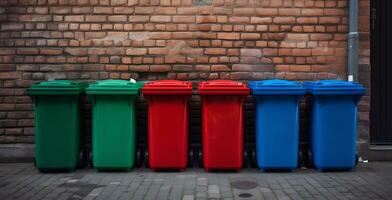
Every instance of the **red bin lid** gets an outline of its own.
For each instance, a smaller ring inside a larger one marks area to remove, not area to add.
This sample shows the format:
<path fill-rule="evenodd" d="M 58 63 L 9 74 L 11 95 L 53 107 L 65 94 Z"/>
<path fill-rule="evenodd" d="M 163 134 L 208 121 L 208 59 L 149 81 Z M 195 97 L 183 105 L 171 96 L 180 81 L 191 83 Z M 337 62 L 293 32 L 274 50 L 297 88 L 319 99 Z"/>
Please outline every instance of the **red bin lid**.
<path fill-rule="evenodd" d="M 143 88 L 142 91 L 144 95 L 155 94 L 192 94 L 192 82 L 173 80 L 160 80 L 158 81 L 154 81 L 145 83 Z"/>
<path fill-rule="evenodd" d="M 235 81 L 225 80 L 214 80 L 212 81 L 205 81 L 199 82 L 199 94 L 232 94 L 247 95 L 250 93 L 250 89 L 248 87 L 246 83 L 239 82 Z"/>

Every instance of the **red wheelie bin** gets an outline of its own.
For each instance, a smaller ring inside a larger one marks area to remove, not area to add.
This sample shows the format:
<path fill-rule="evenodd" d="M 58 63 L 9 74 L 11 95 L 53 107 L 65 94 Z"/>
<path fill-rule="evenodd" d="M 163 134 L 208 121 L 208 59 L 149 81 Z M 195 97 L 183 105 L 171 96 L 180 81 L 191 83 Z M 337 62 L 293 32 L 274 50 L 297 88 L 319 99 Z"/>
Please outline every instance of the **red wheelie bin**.
<path fill-rule="evenodd" d="M 199 83 L 199 94 L 201 95 L 202 107 L 202 136 L 203 150 L 202 154 L 203 160 L 203 165 L 206 171 L 213 170 L 241 170 L 243 159 L 243 102 L 245 98 L 250 92 L 250 90 L 245 83 L 225 80 L 215 80 L 213 81 L 204 81 Z"/>
<path fill-rule="evenodd" d="M 181 170 L 186 169 L 188 157 L 188 133 L 189 119 L 188 102 L 192 94 L 192 83 L 188 82 L 173 80 L 160 80 L 146 83 L 142 91 L 148 102 L 148 159 L 149 165 L 152 170 L 163 169 L 177 169 Z"/>

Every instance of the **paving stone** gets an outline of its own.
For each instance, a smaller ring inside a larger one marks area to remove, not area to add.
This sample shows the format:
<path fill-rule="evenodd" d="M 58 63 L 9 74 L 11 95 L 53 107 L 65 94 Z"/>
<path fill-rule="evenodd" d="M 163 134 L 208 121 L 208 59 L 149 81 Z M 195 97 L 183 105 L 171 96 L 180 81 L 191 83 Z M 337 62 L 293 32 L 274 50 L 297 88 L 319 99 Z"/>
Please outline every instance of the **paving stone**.
<path fill-rule="evenodd" d="M 236 199 L 240 200 L 263 199 L 360 199 L 389 199 L 392 195 L 392 163 L 372 163 L 360 166 L 353 172 L 325 172 L 321 173 L 311 169 L 300 169 L 293 173 L 263 173 L 253 169 L 245 169 L 238 173 L 206 173 L 201 169 L 190 168 L 186 172 L 170 173 L 153 173 L 148 170 L 135 168 L 132 172 L 110 173 L 101 173 L 89 169 L 79 170 L 69 173 L 40 173 L 30 164 L 0 164 L 0 200 L 17 199 L 68 199 L 72 200 L 85 199 L 149 199 L 153 200 L 168 199 L 188 200 L 207 199 Z M 258 184 L 255 189 L 239 189 L 231 187 L 231 182 L 237 180 L 245 180 L 252 181 Z M 250 193 L 253 197 L 243 198 L 238 194 Z"/>

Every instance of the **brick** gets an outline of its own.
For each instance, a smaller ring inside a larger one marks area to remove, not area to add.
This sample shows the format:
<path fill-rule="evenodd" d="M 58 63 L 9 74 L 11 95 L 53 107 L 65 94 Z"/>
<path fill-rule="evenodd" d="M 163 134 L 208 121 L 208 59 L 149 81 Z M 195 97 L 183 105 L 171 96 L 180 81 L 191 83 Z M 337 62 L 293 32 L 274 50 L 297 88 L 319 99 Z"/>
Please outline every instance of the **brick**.
<path fill-rule="evenodd" d="M 53 48 L 49 49 L 40 49 L 40 54 L 47 55 L 59 55 L 63 53 L 63 50 L 59 48 Z"/>
<path fill-rule="evenodd" d="M 318 22 L 318 18 L 316 17 L 298 17 L 296 20 L 297 23 L 300 24 L 317 24 Z"/>
<path fill-rule="evenodd" d="M 230 68 L 226 65 L 212 65 L 211 67 L 211 71 L 230 71 Z"/>
<path fill-rule="evenodd" d="M 8 120 L 0 120 L 0 127 L 5 127 L 3 128 L 8 127 L 16 127 L 17 125 L 17 120 L 10 120 L 6 119 Z"/>
<path fill-rule="evenodd" d="M 290 66 L 288 65 L 276 65 L 275 68 L 276 71 L 289 71 L 290 70 Z"/>
<path fill-rule="evenodd" d="M 192 65 L 174 65 L 173 67 L 173 71 L 193 71 L 193 69 L 194 69 Z"/>
<path fill-rule="evenodd" d="M 256 11 L 256 15 L 261 16 L 274 16 L 278 15 L 278 9 L 276 8 L 256 8 L 255 13 Z"/>
<path fill-rule="evenodd" d="M 193 32 L 173 32 L 172 35 L 173 39 L 193 39 L 195 35 L 194 34 Z"/>
<path fill-rule="evenodd" d="M 151 16 L 150 19 L 151 22 L 162 22 L 162 23 L 166 22 L 170 22 L 171 20 L 171 16 Z"/>
<path fill-rule="evenodd" d="M 148 72 L 150 69 L 151 68 L 147 65 L 130 65 L 129 68 L 130 71 L 133 72 Z"/>
<path fill-rule="evenodd" d="M 308 65 L 290 65 L 290 71 L 297 72 L 303 72 L 310 71 L 311 67 Z"/>
<path fill-rule="evenodd" d="M 163 55 L 167 54 L 169 50 L 166 48 L 149 48 L 148 51 L 149 54 L 159 55 Z"/>
<path fill-rule="evenodd" d="M 279 8 L 279 10 L 278 11 L 280 16 L 299 16 L 301 13 L 301 9 L 295 8 Z"/>
<path fill-rule="evenodd" d="M 113 8 L 111 7 L 94 7 L 93 12 L 97 14 L 112 14 L 113 12 Z"/>
<path fill-rule="evenodd" d="M 71 13 L 71 8 L 69 7 L 51 7 L 50 9 L 50 13 L 60 14 L 64 14 Z"/>
<path fill-rule="evenodd" d="M 181 7 L 177 8 L 177 14 L 188 15 L 194 15 L 198 13 L 198 8 L 196 7 Z"/>
<path fill-rule="evenodd" d="M 87 39 L 91 39 L 102 38 L 106 37 L 107 33 L 108 32 L 85 32 L 85 38 Z"/>
<path fill-rule="evenodd" d="M 309 35 L 307 34 L 302 34 L 290 33 L 288 34 L 287 35 L 287 40 L 294 41 L 308 41 L 309 39 Z"/>
<path fill-rule="evenodd" d="M 260 39 L 260 34 L 256 33 L 241 33 L 241 39 L 248 40 L 255 40 Z"/>
<path fill-rule="evenodd" d="M 292 55 L 297 56 L 311 56 L 311 49 L 293 49 L 292 51 Z"/>
<path fill-rule="evenodd" d="M 255 13 L 255 8 L 234 8 L 233 10 L 233 14 L 239 16 L 253 16 Z"/>
<path fill-rule="evenodd" d="M 0 79 L 15 79 L 20 77 L 20 73 L 15 71 L 16 72 L 0 72 Z"/>
<path fill-rule="evenodd" d="M 154 8 L 152 7 L 135 7 L 135 14 L 152 14 L 154 12 Z"/>
<path fill-rule="evenodd" d="M 111 55 L 123 55 L 124 53 L 124 49 L 122 48 L 106 48 L 106 54 Z"/>
<path fill-rule="evenodd" d="M 270 17 L 251 17 L 250 22 L 253 24 L 271 24 L 272 22 L 272 18 Z"/>
<path fill-rule="evenodd" d="M 127 16 L 125 15 L 113 15 L 108 17 L 108 21 L 113 22 L 126 22 L 127 20 Z"/>
<path fill-rule="evenodd" d="M 126 51 L 126 55 L 143 55 L 147 54 L 147 49 L 145 48 L 130 48 L 132 49 L 127 49 Z"/>
<path fill-rule="evenodd" d="M 173 22 L 178 23 L 194 23 L 196 18 L 197 17 L 191 16 L 173 16 Z"/>
<path fill-rule="evenodd" d="M 195 71 L 204 72 L 210 71 L 210 66 L 208 65 L 196 65 L 195 67 Z"/>
<path fill-rule="evenodd" d="M 344 16 L 345 14 L 345 9 L 324 9 L 324 15 L 327 16 Z"/>
<path fill-rule="evenodd" d="M 158 7 L 155 9 L 155 13 L 160 14 L 176 14 L 177 9 L 174 7 Z"/>
<path fill-rule="evenodd" d="M 129 19 L 130 22 L 148 22 L 149 20 L 149 16 L 130 16 Z"/>
<path fill-rule="evenodd" d="M 17 50 L 17 54 L 30 55 L 35 55 L 39 53 L 39 49 L 37 48 L 22 48 Z"/>
<path fill-rule="evenodd" d="M 196 19 L 196 23 L 213 23 L 217 22 L 217 20 L 216 16 L 197 16 Z"/>
<path fill-rule="evenodd" d="M 7 24 L 3 23 L 2 25 L 1 23 L 1 30 L 5 31 L 16 30 L 21 30 L 25 27 L 24 26 L 23 24 Z"/>
<path fill-rule="evenodd" d="M 96 15 L 89 15 L 87 16 L 86 17 L 86 21 L 89 22 L 105 22 L 107 21 L 107 17 L 106 16 Z"/>
<path fill-rule="evenodd" d="M 150 38 L 153 39 L 160 39 L 162 40 L 167 39 L 171 39 L 171 32 L 153 32 L 149 34 Z"/>
<path fill-rule="evenodd" d="M 322 24 L 339 24 L 340 22 L 340 18 L 338 17 L 320 17 L 319 19 L 319 23 Z"/>
<path fill-rule="evenodd" d="M 84 16 L 82 15 L 69 15 L 71 16 L 66 16 L 64 17 L 64 21 L 69 22 L 83 22 L 84 20 Z"/>
<path fill-rule="evenodd" d="M 75 56 L 83 56 L 87 55 L 88 51 L 86 48 L 65 48 L 64 51 L 64 53 L 69 54 Z"/>
<path fill-rule="evenodd" d="M 93 12 L 93 8 L 89 7 L 76 7 L 72 8 L 72 13 L 79 14 L 88 14 Z"/>
<path fill-rule="evenodd" d="M 135 11 L 134 10 L 133 8 L 125 7 L 115 7 L 114 9 L 114 13 L 117 14 L 131 14 Z"/>
<path fill-rule="evenodd" d="M 235 80 L 248 80 L 252 78 L 252 74 L 249 72 L 234 72 L 230 73 L 230 79 Z"/>
<path fill-rule="evenodd" d="M 224 55 L 226 53 L 226 49 L 222 48 L 209 48 L 205 49 L 205 54 L 210 55 Z"/>
<path fill-rule="evenodd" d="M 262 55 L 267 56 L 277 56 L 278 54 L 278 50 L 273 48 L 263 48 L 262 51 Z"/>
<path fill-rule="evenodd" d="M 323 14 L 323 9 L 313 8 L 305 8 L 301 9 L 301 15 L 304 16 L 322 16 Z"/>
<path fill-rule="evenodd" d="M 123 5 L 127 5 L 127 0 L 109 0 L 111 1 L 111 5 L 116 6 Z"/>
<path fill-rule="evenodd" d="M 171 4 L 171 0 L 160 0 L 160 5 L 163 6 L 170 6 Z"/>
<path fill-rule="evenodd" d="M 150 71 L 153 72 L 166 72 L 171 71 L 171 66 L 169 65 L 151 65 L 150 67 Z"/>
<path fill-rule="evenodd" d="M 330 56 L 334 55 L 334 49 L 330 48 L 326 48 L 320 47 L 318 48 L 312 49 L 312 55 L 315 56 Z"/>
<path fill-rule="evenodd" d="M 310 34 L 310 40 L 318 41 L 322 41 L 331 40 L 333 39 L 333 35 L 331 34 Z"/>
<path fill-rule="evenodd" d="M 248 57 L 261 57 L 262 55 L 262 53 L 260 49 L 241 49 L 241 56 Z"/>
<path fill-rule="evenodd" d="M 250 21 L 249 18 L 250 17 L 229 17 L 229 22 L 236 23 L 248 23 Z"/>
<path fill-rule="evenodd" d="M 231 40 L 236 40 L 240 39 L 240 34 L 238 33 L 218 33 L 217 36 L 218 39 Z"/>
<path fill-rule="evenodd" d="M 295 17 L 276 17 L 273 19 L 273 23 L 278 24 L 291 24 L 295 23 Z"/>

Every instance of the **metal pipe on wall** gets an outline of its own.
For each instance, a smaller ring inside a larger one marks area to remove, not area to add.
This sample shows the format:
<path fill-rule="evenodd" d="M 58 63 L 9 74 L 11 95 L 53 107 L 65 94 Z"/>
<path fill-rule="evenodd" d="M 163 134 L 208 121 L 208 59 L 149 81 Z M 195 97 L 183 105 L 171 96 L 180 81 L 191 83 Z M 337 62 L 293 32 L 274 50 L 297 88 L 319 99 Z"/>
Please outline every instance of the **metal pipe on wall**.
<path fill-rule="evenodd" d="M 358 79 L 358 26 L 358 0 L 350 0 L 349 5 L 349 23 L 348 44 L 348 81 L 357 81 Z"/>

